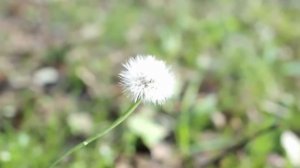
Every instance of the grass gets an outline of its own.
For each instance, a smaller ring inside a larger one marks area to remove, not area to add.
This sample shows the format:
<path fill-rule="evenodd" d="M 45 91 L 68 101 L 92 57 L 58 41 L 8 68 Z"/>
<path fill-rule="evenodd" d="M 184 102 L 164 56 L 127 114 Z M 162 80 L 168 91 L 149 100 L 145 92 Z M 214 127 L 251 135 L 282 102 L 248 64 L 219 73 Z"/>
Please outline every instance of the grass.
<path fill-rule="evenodd" d="M 276 121 L 280 126 L 275 130 L 258 137 L 241 148 L 229 154 L 218 162 L 208 166 L 225 168 L 238 167 L 276 167 L 277 162 L 282 167 L 292 167 L 280 143 L 280 136 L 285 129 L 300 133 L 299 114 L 299 77 L 300 73 L 299 44 L 299 3 L 293 0 L 287 1 L 216 0 L 188 1 L 136 1 L 132 0 L 118 1 L 77 1 L 31 1 L 27 3 L 20 1 L 0 1 L 0 8 L 0 164 L 0 168 L 37 168 L 46 167 L 65 151 L 79 142 L 107 128 L 132 102 L 122 93 L 118 83 L 118 74 L 124 61 L 132 55 L 143 53 L 154 54 L 171 64 L 178 75 L 178 87 L 176 96 L 161 107 L 150 105 L 144 105 L 120 127 L 96 142 L 75 153 L 56 167 L 73 168 L 120 167 L 124 165 L 134 165 L 138 167 L 197 167 L 240 139 L 251 135 Z M 59 80 L 50 85 L 40 87 L 33 83 L 33 75 L 44 67 L 52 67 L 59 73 Z"/>

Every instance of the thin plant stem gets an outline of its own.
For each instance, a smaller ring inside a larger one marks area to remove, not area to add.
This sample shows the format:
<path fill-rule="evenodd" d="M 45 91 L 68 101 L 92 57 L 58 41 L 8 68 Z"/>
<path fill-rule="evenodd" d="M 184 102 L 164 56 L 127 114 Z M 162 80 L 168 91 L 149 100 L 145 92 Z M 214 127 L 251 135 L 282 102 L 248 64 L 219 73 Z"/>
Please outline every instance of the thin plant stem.
<path fill-rule="evenodd" d="M 75 146 L 68 151 L 54 162 L 52 164 L 49 168 L 53 168 L 60 162 L 65 158 L 81 148 L 88 145 L 92 142 L 100 138 L 108 133 L 120 124 L 131 115 L 139 105 L 141 102 L 141 100 L 139 100 L 133 104 L 126 112 L 115 121 L 114 121 L 112 125 L 110 126 L 105 130 L 95 135 L 80 143 Z"/>

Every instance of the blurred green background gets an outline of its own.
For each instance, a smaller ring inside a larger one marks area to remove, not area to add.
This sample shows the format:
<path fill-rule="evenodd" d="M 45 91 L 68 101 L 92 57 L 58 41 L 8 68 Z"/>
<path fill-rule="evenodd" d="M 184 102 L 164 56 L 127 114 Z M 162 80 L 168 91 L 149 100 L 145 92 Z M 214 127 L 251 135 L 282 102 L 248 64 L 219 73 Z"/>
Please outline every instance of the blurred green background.
<path fill-rule="evenodd" d="M 0 5 L 0 168 L 41 168 L 46 167 L 68 149 L 90 136 L 105 129 L 123 112 L 132 104 L 120 89 L 118 75 L 124 61 L 137 54 L 152 54 L 172 65 L 178 79 L 177 95 L 162 106 L 143 104 L 126 122 L 103 138 L 73 154 L 57 166 L 63 168 L 129 168 L 133 167 L 144 168 L 152 167 L 173 168 L 206 167 L 239 168 L 277 168 L 298 166 L 289 158 L 288 149 L 282 144 L 283 132 L 290 131 L 295 135 L 300 132 L 299 112 L 300 84 L 300 1 L 294 0 L 149 0 L 142 1 L 131 0 L 1 0 Z M 275 123 L 279 123 L 279 127 L 251 140 L 250 142 L 227 154 L 215 163 L 206 164 L 227 147 Z M 296 142 L 300 144 L 300 139 L 288 137 Z"/>

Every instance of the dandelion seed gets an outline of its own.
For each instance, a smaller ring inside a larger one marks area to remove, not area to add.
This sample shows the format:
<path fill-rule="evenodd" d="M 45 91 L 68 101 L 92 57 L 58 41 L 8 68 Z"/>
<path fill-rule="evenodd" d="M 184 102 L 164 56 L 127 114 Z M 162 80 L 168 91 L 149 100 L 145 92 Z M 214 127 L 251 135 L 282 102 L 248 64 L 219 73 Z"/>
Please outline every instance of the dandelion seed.
<path fill-rule="evenodd" d="M 124 90 L 135 102 L 140 99 L 144 102 L 149 102 L 159 104 L 163 103 L 169 98 L 173 95 L 175 86 L 175 75 L 171 72 L 170 67 L 166 65 L 164 61 L 156 59 L 156 58 L 150 55 L 138 55 L 138 56 L 131 58 L 128 62 L 123 65 L 125 69 L 119 75 L 121 79 L 121 85 L 123 86 Z"/>

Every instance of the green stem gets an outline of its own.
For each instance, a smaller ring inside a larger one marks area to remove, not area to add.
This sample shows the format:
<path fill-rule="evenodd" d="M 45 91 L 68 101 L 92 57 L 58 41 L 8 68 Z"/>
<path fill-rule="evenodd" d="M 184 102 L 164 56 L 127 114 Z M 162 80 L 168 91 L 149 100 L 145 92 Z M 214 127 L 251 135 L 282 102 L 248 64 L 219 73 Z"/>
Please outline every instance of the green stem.
<path fill-rule="evenodd" d="M 114 122 L 112 125 L 102 132 L 99 133 L 78 144 L 72 148 L 59 158 L 54 162 L 53 163 L 49 168 L 53 168 L 60 162 L 65 158 L 73 153 L 79 149 L 85 146 L 86 146 L 92 142 L 100 138 L 108 133 L 113 129 L 123 122 L 125 119 L 129 117 L 132 113 L 138 106 L 141 102 L 141 100 L 139 100 L 133 104 L 126 112 L 115 121 Z"/>

